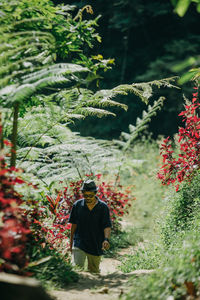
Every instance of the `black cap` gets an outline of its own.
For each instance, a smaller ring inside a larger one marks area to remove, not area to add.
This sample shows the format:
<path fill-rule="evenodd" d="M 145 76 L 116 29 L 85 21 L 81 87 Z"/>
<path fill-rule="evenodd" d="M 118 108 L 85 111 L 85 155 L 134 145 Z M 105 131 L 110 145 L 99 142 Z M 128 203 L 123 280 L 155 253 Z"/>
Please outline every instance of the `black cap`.
<path fill-rule="evenodd" d="M 92 180 L 86 180 L 85 182 L 84 180 L 82 187 L 79 189 L 82 191 L 89 191 L 96 192 L 98 189 L 94 181 Z"/>

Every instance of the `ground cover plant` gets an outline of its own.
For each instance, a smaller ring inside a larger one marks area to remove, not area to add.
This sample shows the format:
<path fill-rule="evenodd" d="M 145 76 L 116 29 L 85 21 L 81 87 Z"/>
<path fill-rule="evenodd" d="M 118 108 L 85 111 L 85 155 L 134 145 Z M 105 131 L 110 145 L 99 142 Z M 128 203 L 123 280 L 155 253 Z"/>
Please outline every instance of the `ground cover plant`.
<path fill-rule="evenodd" d="M 121 171 L 121 180 L 124 180 L 128 183 L 132 183 L 134 194 L 136 199 L 133 203 L 128 216 L 126 218 L 128 225 L 130 222 L 132 227 L 128 226 L 127 239 L 130 244 L 134 246 L 130 253 L 123 256 L 120 267 L 123 272 L 128 273 L 140 269 L 156 269 L 160 264 L 160 260 L 162 257 L 162 248 L 160 244 L 158 220 L 163 213 L 163 208 L 165 200 L 166 187 L 161 185 L 156 178 L 157 169 L 161 161 L 159 155 L 159 148 L 160 140 L 154 141 L 149 137 L 144 137 L 143 135 L 142 141 L 136 141 L 129 150 L 127 154 L 128 158 Z"/>
<path fill-rule="evenodd" d="M 127 153 L 127 158 L 123 162 L 123 168 L 121 168 L 121 181 L 123 185 L 125 182 L 131 186 L 136 199 L 133 203 L 128 216 L 127 220 L 132 221 L 134 234 L 132 238 L 136 237 L 141 241 L 148 240 L 150 236 L 156 236 L 156 220 L 160 215 L 163 208 L 163 204 L 165 196 L 166 188 L 165 186 L 161 186 L 156 177 L 157 169 L 160 163 L 159 148 L 160 140 L 154 141 L 148 132 L 147 136 L 143 136 L 142 140 L 135 141 L 135 142 L 129 149 Z"/>
<path fill-rule="evenodd" d="M 161 223 L 161 236 L 164 243 L 167 247 L 171 244 L 176 244 L 177 235 L 185 235 L 187 231 L 193 227 L 193 223 L 196 215 L 199 210 L 199 206 L 200 200 L 199 196 L 200 194 L 200 173 L 198 172 L 194 177 L 189 183 L 185 182 L 182 185 L 178 193 L 172 192 L 171 193 L 168 198 L 168 203 L 165 210 L 165 221 Z"/>
<path fill-rule="evenodd" d="M 134 287 L 126 299 L 169 299 L 198 299 L 200 293 L 199 278 L 199 265 L 200 261 L 199 254 L 199 192 L 199 146 L 198 148 L 200 130 L 199 123 L 199 109 L 198 94 L 195 89 L 192 102 L 187 101 L 184 111 L 180 115 L 185 123 L 185 127 L 180 127 L 177 142 L 177 146 L 180 151 L 176 151 L 176 146 L 169 144 L 169 138 L 167 138 L 161 146 L 161 152 L 163 159 L 163 163 L 157 177 L 162 181 L 163 184 L 175 186 L 175 190 L 169 189 L 165 204 L 165 209 L 162 215 L 163 219 L 159 223 L 160 232 L 161 238 L 156 240 L 159 246 L 157 255 L 159 259 L 156 260 L 154 273 L 138 280 L 134 279 L 133 284 Z M 133 262 L 138 267 L 141 258 L 143 254 L 139 253 L 137 259 L 137 253 L 133 254 L 133 258 L 128 258 L 129 263 Z M 148 269 L 149 262 L 154 262 L 154 251 L 150 251 L 148 259 L 146 259 L 146 265 Z M 148 244 L 145 250 L 148 254 Z M 127 267 L 126 263 L 123 267 Z"/>
<path fill-rule="evenodd" d="M 45 240 L 44 238 L 42 243 L 40 235 L 40 239 L 32 239 L 30 244 L 27 250 L 27 254 L 30 256 L 30 261 L 26 268 L 26 272 L 27 272 L 33 277 L 38 279 L 42 284 L 44 286 L 48 289 L 57 288 L 57 289 L 64 288 L 70 283 L 78 281 L 79 277 L 77 273 L 73 269 L 71 264 L 69 258 L 63 257 L 63 255 L 54 249 L 52 249 L 52 245 Z"/>
<path fill-rule="evenodd" d="M 199 282 L 200 255 L 199 248 L 199 219 L 196 224 L 196 229 L 194 225 L 192 230 L 187 232 L 183 239 L 179 240 L 178 244 L 170 252 L 169 250 L 165 252 L 165 256 L 163 258 L 161 266 L 155 272 L 150 275 L 147 275 L 143 278 L 137 279 L 133 279 L 133 285 L 134 287 L 126 299 L 160 299 L 198 299 L 200 291 Z"/>

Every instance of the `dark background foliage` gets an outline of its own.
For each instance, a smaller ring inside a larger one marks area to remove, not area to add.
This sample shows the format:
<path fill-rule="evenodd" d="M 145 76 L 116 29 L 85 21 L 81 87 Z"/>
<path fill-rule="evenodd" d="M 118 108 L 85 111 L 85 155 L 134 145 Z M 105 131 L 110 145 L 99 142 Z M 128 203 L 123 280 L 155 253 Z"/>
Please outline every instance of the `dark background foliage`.
<path fill-rule="evenodd" d="M 122 83 L 140 82 L 159 79 L 176 75 L 181 75 L 181 73 L 173 73 L 172 67 L 190 57 L 199 54 L 200 30 L 200 19 L 195 7 L 191 5 L 185 16 L 181 18 L 173 12 L 173 8 L 170 1 L 156 0 L 112 0 L 108 1 L 96 0 L 81 1 L 69 0 L 54 0 L 55 4 L 65 3 L 75 5 L 80 8 L 87 4 L 92 5 L 94 12 L 93 18 L 100 15 L 98 31 L 102 37 L 102 44 L 96 43 L 95 47 L 91 50 L 93 54 L 101 54 L 106 58 L 115 58 L 115 64 L 112 71 L 107 72 L 103 74 L 104 78 L 100 83 L 100 88 L 111 88 Z M 120 97 L 120 101 L 128 104 L 129 108 L 128 112 L 120 112 L 116 118 L 113 117 L 105 118 L 103 122 L 93 118 L 89 118 L 83 122 L 77 122 L 73 129 L 80 131 L 82 135 L 91 135 L 98 138 L 111 138 L 118 137 L 121 131 L 127 131 L 129 123 L 134 124 L 136 119 L 146 106 L 132 94 L 127 97 Z M 149 126 L 155 137 L 159 134 L 170 135 L 177 131 L 179 121 L 177 115 L 181 110 L 183 102 L 182 93 L 189 97 L 191 93 L 192 87 L 190 82 L 179 90 L 165 89 L 158 92 L 167 97 L 167 100 L 162 111 L 153 120 Z M 152 101 L 156 99 L 156 94 L 154 94 Z"/>

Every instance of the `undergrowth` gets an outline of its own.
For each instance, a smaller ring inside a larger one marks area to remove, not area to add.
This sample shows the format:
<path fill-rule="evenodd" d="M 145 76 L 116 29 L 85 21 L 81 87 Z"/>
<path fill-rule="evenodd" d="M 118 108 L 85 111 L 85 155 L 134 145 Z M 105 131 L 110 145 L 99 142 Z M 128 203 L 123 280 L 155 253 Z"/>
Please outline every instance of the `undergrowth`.
<path fill-rule="evenodd" d="M 175 246 L 171 247 L 162 258 L 162 265 L 153 273 L 137 279 L 133 279 L 133 288 L 126 298 L 127 300 L 132 299 L 138 300 L 145 299 L 151 300 L 153 299 L 157 300 L 170 299 L 176 300 L 193 299 L 197 299 L 200 294 L 199 274 L 200 266 L 200 241 L 199 237 L 200 219 L 200 215 L 194 223 L 193 229 L 189 230 L 186 235 L 178 240 Z"/>
<path fill-rule="evenodd" d="M 199 232 L 200 226 L 200 174 L 198 171 L 191 181 L 182 183 L 176 193 L 169 188 L 164 198 L 159 205 L 159 209 L 153 218 L 152 210 L 156 207 L 156 196 L 150 199 L 152 205 L 146 205 L 146 198 L 139 203 L 140 209 L 136 208 L 137 212 L 149 206 L 150 212 L 147 211 L 147 220 L 152 218 L 149 223 L 144 221 L 143 217 L 138 216 L 138 225 L 143 226 L 145 234 L 145 239 L 141 248 L 138 247 L 133 253 L 124 258 L 120 269 L 127 273 L 138 269 L 154 269 L 153 273 L 133 278 L 131 291 L 125 296 L 126 300 L 139 300 L 143 299 L 154 300 L 161 300 L 165 299 L 176 300 L 199 299 L 200 293 L 200 236 Z M 143 181 L 143 191 L 138 191 L 138 195 L 151 195 L 151 189 L 148 183 L 148 176 L 145 184 Z M 161 189 L 156 190 L 156 185 L 152 181 L 154 195 L 158 195 Z M 144 171 L 143 178 L 145 178 L 145 173 L 148 169 L 148 165 Z M 136 214 L 133 207 L 132 217 Z M 137 202 L 137 189 L 136 192 L 136 200 L 135 205 Z"/>
<path fill-rule="evenodd" d="M 110 249 L 105 252 L 104 257 L 110 258 L 112 257 L 116 257 L 117 253 L 118 253 L 119 249 L 126 248 L 129 246 L 130 246 L 130 242 L 128 238 L 128 233 L 124 231 L 120 231 L 111 235 L 110 242 Z"/>
<path fill-rule="evenodd" d="M 77 273 L 73 271 L 72 267 L 69 261 L 68 261 L 57 252 L 54 250 L 49 249 L 49 247 L 42 248 L 42 246 L 36 243 L 31 249 L 31 263 L 27 269 L 32 275 L 34 277 L 40 281 L 45 288 L 49 289 L 56 288 L 62 288 L 66 287 L 69 283 L 78 281 L 79 277 Z"/>
<path fill-rule="evenodd" d="M 160 264 L 162 258 L 160 246 L 159 244 L 155 245 L 150 243 L 147 247 L 143 246 L 139 247 L 130 254 L 125 255 L 121 258 L 121 262 L 122 262 L 120 266 L 121 271 L 127 273 L 131 272 L 135 270 L 147 269 L 148 270 L 157 268 Z"/>

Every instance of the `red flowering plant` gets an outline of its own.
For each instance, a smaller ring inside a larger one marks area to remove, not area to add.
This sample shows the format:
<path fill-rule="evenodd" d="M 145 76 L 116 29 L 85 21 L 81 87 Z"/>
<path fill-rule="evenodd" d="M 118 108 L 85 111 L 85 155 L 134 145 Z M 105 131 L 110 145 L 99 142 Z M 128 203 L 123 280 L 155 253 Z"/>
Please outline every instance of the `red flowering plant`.
<path fill-rule="evenodd" d="M 115 184 L 114 182 L 105 183 L 107 182 L 101 180 L 102 174 L 95 175 L 98 188 L 97 196 L 98 196 L 100 200 L 106 202 L 109 208 L 111 217 L 113 224 L 113 228 L 116 229 L 119 227 L 119 221 L 123 215 L 128 213 L 128 208 L 131 206 L 130 201 L 134 199 L 130 194 L 131 193 L 130 188 L 124 189 L 119 183 Z M 68 214 L 71 209 L 74 202 L 82 197 L 82 193 L 81 193 L 80 189 L 83 183 L 83 180 L 78 180 L 80 181 L 70 182 L 70 188 L 66 187 L 63 194 L 63 204 L 67 208 Z M 87 174 L 86 177 L 94 178 L 93 174 Z"/>
<path fill-rule="evenodd" d="M 70 215 L 66 213 L 66 209 L 62 205 L 62 192 L 60 191 L 56 197 L 46 195 L 46 199 L 48 200 L 48 205 L 43 205 L 39 207 L 31 212 L 31 217 L 33 221 L 31 227 L 35 237 L 35 241 L 40 244 L 43 248 L 47 246 L 52 250 L 53 249 L 62 254 L 65 255 L 69 245 L 69 236 L 71 225 L 67 223 L 69 216 Z"/>
<path fill-rule="evenodd" d="M 172 147 L 172 142 L 169 137 L 166 138 L 161 146 L 161 154 L 163 158 L 163 164 L 160 169 L 157 176 L 161 180 L 162 184 L 166 185 L 172 184 L 176 186 L 176 191 L 178 191 L 180 183 L 186 180 L 190 181 L 192 178 L 200 168 L 200 123 L 199 110 L 200 104 L 198 101 L 198 95 L 197 88 L 195 88 L 195 93 L 193 93 L 193 98 L 191 103 L 186 103 L 184 112 L 183 110 L 179 115 L 184 119 L 182 120 L 185 124 L 185 127 L 180 127 L 178 134 L 178 148 L 179 152 L 178 156 L 176 156 Z"/>
<path fill-rule="evenodd" d="M 34 220 L 35 225 L 40 226 L 40 231 L 45 238 L 46 242 L 51 245 L 51 247 L 55 249 L 65 255 L 69 244 L 69 239 L 71 226 L 68 222 L 70 212 L 74 202 L 82 198 L 82 194 L 80 190 L 84 180 L 78 180 L 76 181 L 71 181 L 68 186 L 64 188 L 63 192 L 58 192 L 58 195 L 54 197 L 46 196 L 49 204 L 48 212 L 45 217 Z M 123 215 L 128 213 L 128 208 L 131 206 L 130 201 L 134 198 L 130 196 L 130 190 L 128 187 L 125 191 L 120 184 L 111 183 L 107 183 L 101 180 L 102 175 L 100 174 L 95 175 L 98 187 L 98 191 L 97 195 L 102 201 L 106 202 L 109 208 L 114 230 L 118 230 L 120 225 L 119 221 Z M 88 177 L 94 177 L 92 173 L 85 176 Z"/>
<path fill-rule="evenodd" d="M 21 205 L 23 202 L 22 196 L 14 189 L 17 184 L 24 184 L 24 182 L 19 176 L 19 170 L 13 167 L 9 168 L 6 164 L 4 159 L 6 154 L 5 149 L 0 151 L 0 220 L 0 271 L 23 274 L 24 273 L 23 269 L 28 263 L 28 258 L 26 254 L 26 246 L 30 232 L 29 223 L 24 211 L 21 207 Z M 5 140 L 4 143 L 7 146 L 12 146 L 9 142 Z"/>

